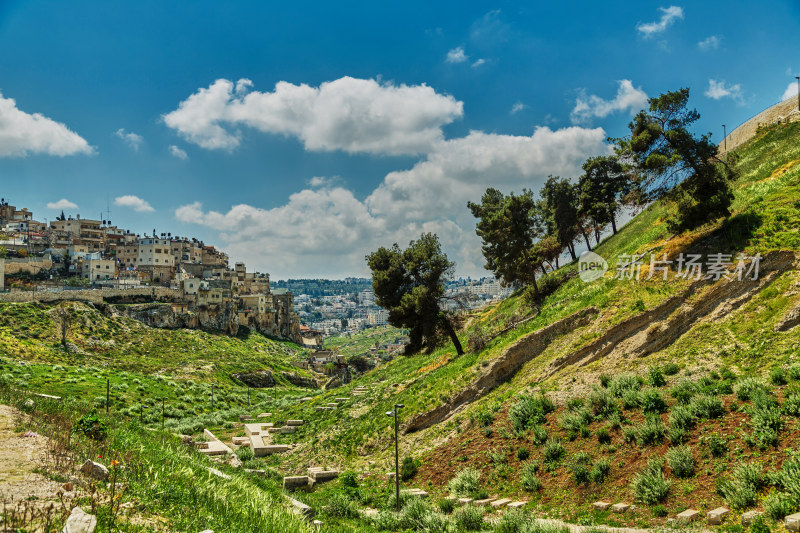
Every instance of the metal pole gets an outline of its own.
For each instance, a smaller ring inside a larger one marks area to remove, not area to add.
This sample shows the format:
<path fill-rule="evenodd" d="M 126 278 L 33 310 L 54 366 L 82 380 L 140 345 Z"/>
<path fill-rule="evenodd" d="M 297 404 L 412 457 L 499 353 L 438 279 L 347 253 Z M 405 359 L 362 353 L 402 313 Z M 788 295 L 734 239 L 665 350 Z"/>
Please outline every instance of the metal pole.
<path fill-rule="evenodd" d="M 106 414 L 110 413 L 109 412 L 110 396 L 110 381 L 107 377 L 107 386 L 106 405 Z"/>
<path fill-rule="evenodd" d="M 724 124 L 722 125 L 723 129 L 723 131 L 724 139 L 723 137 L 724 143 L 724 150 L 727 151 L 727 142 L 726 125 Z"/>
<path fill-rule="evenodd" d="M 798 110 L 800 110 L 800 76 L 796 76 L 796 77 L 798 84 Z"/>
<path fill-rule="evenodd" d="M 396 496 L 396 511 L 399 512 L 400 510 L 399 485 L 399 455 L 398 432 L 398 409 L 396 404 L 394 411 L 395 435 L 395 474 Z"/>

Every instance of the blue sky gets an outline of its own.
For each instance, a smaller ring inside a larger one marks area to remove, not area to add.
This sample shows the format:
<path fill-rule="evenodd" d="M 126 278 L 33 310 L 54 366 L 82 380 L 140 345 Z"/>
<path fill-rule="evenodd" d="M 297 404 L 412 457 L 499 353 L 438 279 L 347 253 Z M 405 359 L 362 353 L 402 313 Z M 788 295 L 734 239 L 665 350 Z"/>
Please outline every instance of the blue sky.
<path fill-rule="evenodd" d="M 582 160 L 607 150 L 604 138 L 626 134 L 627 123 L 649 96 L 688 85 L 701 116 L 697 130 L 721 139 L 721 123 L 734 126 L 793 92 L 794 76 L 799 74 L 800 5 L 796 1 L 663 3 L 659 2 L 374 2 L 275 4 L 248 2 L 4 2 L 0 6 L 0 193 L 14 205 L 31 207 L 37 219 L 52 219 L 62 211 L 97 219 L 110 203 L 112 222 L 140 233 L 153 230 L 200 237 L 275 278 L 364 275 L 364 255 L 382 244 L 406 243 L 423 231 L 436 231 L 461 274 L 481 275 L 480 245 L 466 204 L 491 185 L 507 192 L 539 187 L 550 173 L 577 178 Z"/>

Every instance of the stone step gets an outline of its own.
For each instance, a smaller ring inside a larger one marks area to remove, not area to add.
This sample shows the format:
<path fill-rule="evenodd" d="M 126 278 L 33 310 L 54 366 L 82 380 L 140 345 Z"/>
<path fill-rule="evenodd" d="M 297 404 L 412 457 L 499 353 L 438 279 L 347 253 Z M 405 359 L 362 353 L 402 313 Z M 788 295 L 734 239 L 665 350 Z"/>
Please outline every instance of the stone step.
<path fill-rule="evenodd" d="M 247 437 L 236 436 L 238 437 L 232 437 L 232 442 L 234 445 L 241 446 L 249 446 L 251 440 Z"/>
<path fill-rule="evenodd" d="M 314 512 L 312 508 L 305 504 L 293 498 L 289 498 L 289 501 L 292 506 L 294 512 L 309 521 L 313 520 L 314 516 Z"/>
<path fill-rule="evenodd" d="M 700 515 L 699 511 L 692 509 L 687 509 L 677 515 L 676 518 L 678 521 L 687 523 L 695 521 L 699 519 Z"/>
<path fill-rule="evenodd" d="M 245 434 L 248 436 L 261 435 L 265 432 L 267 428 L 273 427 L 274 424 L 270 423 L 254 423 L 252 424 L 245 424 L 244 426 Z"/>
<path fill-rule="evenodd" d="M 720 507 L 707 512 L 706 517 L 709 525 L 720 525 L 724 520 L 725 516 L 730 513 L 729 509 L 724 507 Z"/>
<path fill-rule="evenodd" d="M 748 526 L 752 524 L 756 517 L 764 515 L 759 511 L 749 511 L 741 515 L 741 522 L 743 526 Z"/>
<path fill-rule="evenodd" d="M 284 453 L 290 449 L 288 445 L 268 445 L 264 443 L 263 438 L 259 435 L 253 435 L 251 438 L 250 447 L 255 457 L 261 457 L 279 453 Z"/>
<path fill-rule="evenodd" d="M 304 422 L 303 420 L 287 420 L 286 423 L 286 425 L 291 426 L 301 426 L 305 423 Z"/>
<path fill-rule="evenodd" d="M 291 434 L 295 433 L 296 429 L 296 426 L 284 426 L 279 429 L 279 430 L 281 434 Z"/>
<path fill-rule="evenodd" d="M 492 502 L 490 504 L 492 508 L 497 509 L 504 507 L 510 503 L 512 503 L 512 500 L 505 498 L 497 500 L 496 500 Z"/>
<path fill-rule="evenodd" d="M 283 488 L 286 490 L 294 490 L 298 488 L 308 487 L 309 483 L 309 479 L 308 476 L 287 476 L 283 478 Z"/>
<path fill-rule="evenodd" d="M 602 501 L 598 501 L 593 503 L 593 508 L 596 510 L 604 511 L 608 510 L 611 506 L 612 504 L 609 502 Z"/>
<path fill-rule="evenodd" d="M 791 531 L 800 531 L 800 513 L 796 513 L 785 517 L 785 526 L 786 530 Z"/>
<path fill-rule="evenodd" d="M 261 413 L 257 415 L 257 418 L 267 418 L 273 415 L 272 414 L 272 413 Z"/>
<path fill-rule="evenodd" d="M 316 483 L 328 481 L 337 478 L 339 474 L 338 470 L 329 468 L 321 467 L 311 467 L 307 469 L 308 477 Z"/>
<path fill-rule="evenodd" d="M 456 502 L 460 505 L 468 505 L 472 504 L 474 500 L 472 498 L 468 498 L 464 497 L 466 498 L 459 498 Z"/>
<path fill-rule="evenodd" d="M 473 505 L 478 506 L 485 506 L 497 500 L 497 498 L 493 497 L 492 497 L 484 499 L 472 501 Z"/>
<path fill-rule="evenodd" d="M 523 507 L 529 502 L 525 501 L 515 501 L 509 504 L 508 503 L 507 508 L 514 509 L 518 509 Z"/>
<path fill-rule="evenodd" d="M 405 489 L 401 490 L 401 494 L 408 496 L 413 496 L 422 498 L 426 498 L 430 495 L 426 491 L 416 488 L 412 488 L 410 489 Z"/>
<path fill-rule="evenodd" d="M 623 503 L 619 503 L 612 505 L 612 512 L 617 513 L 625 513 L 630 507 L 630 505 Z"/>
<path fill-rule="evenodd" d="M 248 415 L 240 415 L 239 418 L 240 421 L 251 421 L 255 419 L 252 416 Z"/>

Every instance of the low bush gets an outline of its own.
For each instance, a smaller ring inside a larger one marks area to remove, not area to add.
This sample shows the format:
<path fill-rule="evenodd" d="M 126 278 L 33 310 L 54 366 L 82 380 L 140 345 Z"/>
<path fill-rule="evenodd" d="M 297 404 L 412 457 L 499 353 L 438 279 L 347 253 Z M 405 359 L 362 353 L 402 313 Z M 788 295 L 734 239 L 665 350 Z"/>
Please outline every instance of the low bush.
<path fill-rule="evenodd" d="M 521 480 L 524 489 L 530 492 L 536 492 L 541 489 L 541 482 L 538 477 L 539 466 L 537 462 L 533 461 L 525 464 L 522 469 Z"/>
<path fill-rule="evenodd" d="M 683 428 L 675 426 L 670 426 L 667 430 L 666 435 L 667 439 L 671 445 L 676 446 L 681 444 L 686 441 L 687 437 L 687 432 Z"/>
<path fill-rule="evenodd" d="M 734 387 L 734 391 L 740 401 L 747 401 L 751 400 L 756 391 L 766 392 L 766 388 L 762 382 L 753 377 L 744 377 L 737 381 Z"/>
<path fill-rule="evenodd" d="M 611 441 L 611 437 L 609 429 L 610 428 L 604 427 L 597 430 L 597 439 L 600 444 L 609 444 Z"/>
<path fill-rule="evenodd" d="M 609 385 L 611 381 L 611 377 L 606 374 L 602 374 L 599 376 L 599 380 L 602 388 L 608 388 Z"/>
<path fill-rule="evenodd" d="M 664 505 L 660 504 L 653 507 L 652 508 L 652 512 L 654 517 L 665 517 L 668 515 L 668 511 L 666 507 Z"/>
<path fill-rule="evenodd" d="M 563 446 L 558 439 L 550 438 L 546 443 L 544 447 L 543 454 L 546 461 L 551 462 L 556 462 L 564 455 L 565 451 Z"/>
<path fill-rule="evenodd" d="M 796 381 L 800 380 L 800 365 L 796 365 L 791 367 L 788 369 L 788 375 L 791 379 Z"/>
<path fill-rule="evenodd" d="M 679 365 L 675 363 L 666 363 L 662 368 L 663 375 L 670 376 L 677 374 L 680 369 Z"/>
<path fill-rule="evenodd" d="M 640 405 L 640 394 L 638 390 L 625 390 L 622 395 L 622 405 L 624 409 L 630 409 L 628 410 L 637 409 Z"/>
<path fill-rule="evenodd" d="M 516 456 L 519 461 L 524 461 L 528 459 L 530 455 L 528 448 L 523 446 L 523 447 L 518 448 L 516 452 Z"/>
<path fill-rule="evenodd" d="M 418 469 L 418 465 L 414 458 L 410 457 L 405 457 L 402 462 L 400 469 L 400 477 L 402 481 L 408 481 L 412 479 L 417 473 Z"/>
<path fill-rule="evenodd" d="M 780 367 L 775 367 L 770 373 L 770 382 L 774 385 L 779 386 L 786 385 L 787 381 L 787 375 L 785 370 Z"/>
<path fill-rule="evenodd" d="M 607 479 L 610 474 L 611 468 L 611 464 L 608 459 L 603 457 L 597 460 L 592 468 L 590 475 L 591 479 L 594 483 L 603 483 Z"/>
<path fill-rule="evenodd" d="M 548 437 L 547 431 L 545 427 L 541 425 L 535 425 L 532 429 L 532 441 L 537 445 L 542 445 L 547 441 Z"/>
<path fill-rule="evenodd" d="M 658 367 L 654 366 L 649 368 L 648 377 L 648 381 L 651 387 L 661 387 L 666 385 L 666 380 L 664 376 L 663 370 Z"/>
<path fill-rule="evenodd" d="M 800 417 L 800 393 L 794 392 L 787 395 L 782 406 L 783 413 L 789 416 Z"/>
<path fill-rule="evenodd" d="M 449 481 L 447 486 L 452 496 L 460 497 L 473 497 L 480 489 L 480 480 L 481 474 L 476 468 L 468 467 L 457 472 L 456 476 Z"/>
<path fill-rule="evenodd" d="M 764 484 L 764 480 L 760 464 L 743 464 L 734 468 L 730 477 L 718 479 L 716 485 L 717 491 L 733 509 L 745 509 L 755 504 L 758 492 Z"/>
<path fill-rule="evenodd" d="M 543 395 L 536 396 L 528 395 L 522 395 L 518 401 L 509 409 L 509 418 L 515 431 L 524 431 L 536 424 L 543 424 L 546 420 L 546 415 L 554 410 L 554 404 Z"/>
<path fill-rule="evenodd" d="M 690 446 L 681 446 L 668 449 L 666 456 L 667 463 L 675 476 L 679 478 L 689 478 L 695 475 L 695 462 Z"/>
<path fill-rule="evenodd" d="M 783 425 L 781 409 L 776 399 L 768 393 L 762 390 L 758 390 L 751 395 L 752 400 L 752 404 L 747 410 L 750 415 L 750 420 L 753 431 L 753 438 L 756 443 L 761 449 L 777 444 L 778 440 L 778 435 Z"/>
<path fill-rule="evenodd" d="M 762 503 L 766 515 L 770 518 L 777 521 L 782 519 L 786 516 L 794 513 L 798 508 L 798 504 L 790 494 L 782 492 L 773 492 L 766 497 Z"/>
<path fill-rule="evenodd" d="M 638 376 L 631 374 L 621 374 L 611 379 L 609 384 L 609 388 L 614 395 L 619 398 L 622 397 L 624 392 L 630 390 L 640 390 L 643 381 Z"/>
<path fill-rule="evenodd" d="M 527 533 L 529 530 L 530 519 L 526 513 L 519 509 L 511 509 L 504 512 L 504 513 L 495 524 L 493 531 L 496 533 Z"/>
<path fill-rule="evenodd" d="M 695 382 L 684 379 L 673 386 L 670 390 L 670 395 L 676 399 L 679 404 L 688 404 L 694 396 L 698 394 L 699 388 Z"/>
<path fill-rule="evenodd" d="M 647 446 L 659 444 L 663 441 L 666 432 L 666 428 L 661 420 L 661 418 L 657 416 L 647 417 L 645 422 L 640 425 L 636 428 L 636 441 L 641 446 Z"/>
<path fill-rule="evenodd" d="M 685 430 L 689 430 L 694 426 L 696 419 L 695 411 L 689 406 L 685 405 L 675 405 L 671 410 L 668 419 L 670 427 L 679 428 Z"/>
<path fill-rule="evenodd" d="M 608 418 L 614 414 L 619 412 L 619 404 L 610 390 L 603 388 L 596 388 L 590 393 L 589 402 L 593 415 Z"/>
<path fill-rule="evenodd" d="M 724 404 L 720 398 L 712 396 L 702 395 L 693 398 L 688 406 L 697 417 L 703 419 L 714 419 L 722 417 L 725 412 Z"/>
<path fill-rule="evenodd" d="M 483 520 L 484 510 L 483 506 L 477 506 L 468 505 L 457 508 L 457 510 L 453 512 L 453 520 L 456 526 L 459 531 L 482 531 L 484 524 Z"/>
<path fill-rule="evenodd" d="M 643 413 L 648 414 L 660 414 L 667 411 L 667 405 L 661 394 L 657 390 L 650 388 L 642 392 L 639 400 Z"/>
<path fill-rule="evenodd" d="M 671 487 L 671 482 L 664 477 L 661 458 L 656 460 L 651 460 L 643 471 L 635 475 L 631 484 L 631 489 L 636 500 L 648 505 L 654 505 L 664 500 L 667 496 Z"/>
<path fill-rule="evenodd" d="M 574 440 L 579 435 L 585 435 L 588 431 L 587 414 L 589 419 L 591 418 L 591 414 L 587 411 L 574 411 L 572 412 L 567 412 L 559 418 L 559 424 L 562 429 L 564 429 L 569 440 Z"/>
<path fill-rule="evenodd" d="M 718 458 L 723 456 L 728 452 L 728 446 L 726 440 L 721 437 L 717 435 L 711 435 L 703 439 L 703 441 L 713 457 Z"/>
<path fill-rule="evenodd" d="M 455 508 L 456 504 L 455 500 L 448 498 L 442 498 L 436 503 L 440 511 L 445 514 L 451 514 Z"/>
<path fill-rule="evenodd" d="M 332 517 L 355 518 L 359 516 L 358 508 L 355 502 L 349 498 L 346 494 L 333 492 L 329 497 L 324 507 L 325 514 Z"/>

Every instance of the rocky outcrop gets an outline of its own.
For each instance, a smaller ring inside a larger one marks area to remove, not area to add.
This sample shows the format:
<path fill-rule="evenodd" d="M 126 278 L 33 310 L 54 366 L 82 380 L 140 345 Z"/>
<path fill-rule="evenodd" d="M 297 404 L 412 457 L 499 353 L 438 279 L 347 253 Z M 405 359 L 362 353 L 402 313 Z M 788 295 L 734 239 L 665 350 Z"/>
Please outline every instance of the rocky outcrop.
<path fill-rule="evenodd" d="M 472 402 L 483 396 L 502 383 L 512 378 L 522 366 L 539 355 L 558 337 L 591 323 L 598 316 L 598 309 L 590 307 L 543 328 L 526 335 L 518 340 L 484 368 L 479 375 L 469 386 L 452 396 L 440 406 L 430 411 L 415 416 L 407 425 L 405 434 L 427 428 L 448 418 L 467 404 Z"/>
<path fill-rule="evenodd" d="M 312 388 L 316 389 L 320 387 L 317 382 L 313 379 L 309 377 L 303 377 L 291 372 L 284 371 L 282 374 L 283 378 L 293 385 L 308 388 Z"/>
<path fill-rule="evenodd" d="M 102 306 L 104 311 L 108 316 L 125 316 L 136 320 L 154 328 L 171 329 L 187 328 L 192 329 L 200 329 L 208 331 L 220 331 L 230 335 L 236 335 L 239 329 L 238 316 L 234 302 L 219 306 L 199 308 L 196 312 L 176 312 L 171 304 L 157 303 L 149 303 L 147 304 L 115 305 Z"/>
<path fill-rule="evenodd" d="M 272 372 L 268 370 L 258 370 L 260 371 L 255 371 L 231 374 L 233 378 L 252 388 L 266 388 L 275 386 L 275 381 Z"/>

